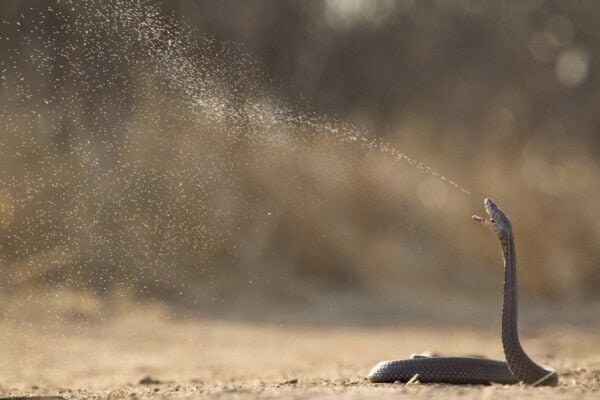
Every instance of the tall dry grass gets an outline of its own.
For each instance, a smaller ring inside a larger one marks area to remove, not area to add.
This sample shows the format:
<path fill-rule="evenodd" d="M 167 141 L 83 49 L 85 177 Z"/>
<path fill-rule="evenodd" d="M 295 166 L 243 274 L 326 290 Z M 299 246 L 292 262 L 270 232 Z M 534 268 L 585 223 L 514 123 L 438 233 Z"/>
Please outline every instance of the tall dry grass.
<path fill-rule="evenodd" d="M 10 23 L 2 28 L 3 77 L 1 89 L 0 252 L 2 291 L 6 296 L 35 287 L 87 290 L 103 294 L 119 291 L 193 308 L 216 309 L 271 305 L 275 308 L 310 304 L 327 309 L 338 295 L 351 307 L 365 307 L 357 298 L 398 304 L 390 307 L 419 309 L 421 296 L 440 304 L 452 297 L 470 296 L 492 302 L 497 298 L 501 275 L 499 249 L 493 237 L 469 221 L 472 213 L 481 213 L 483 196 L 492 196 L 512 219 L 516 231 L 523 289 L 532 296 L 574 300 L 596 299 L 600 282 L 599 166 L 593 138 L 567 131 L 558 115 L 534 122 L 526 88 L 490 92 L 487 82 L 448 80 L 449 88 L 464 90 L 441 98 L 415 96 L 415 104 L 434 104 L 441 114 L 426 114 L 417 109 L 389 118 L 377 131 L 356 128 L 337 118 L 306 112 L 278 98 L 264 78 L 268 71 L 231 45 L 206 40 L 175 20 L 118 1 L 104 7 L 92 2 L 72 7 L 58 6 L 55 13 L 3 4 Z M 466 107 L 483 92 L 493 97 L 485 101 L 486 115 L 458 126 L 443 117 L 445 107 L 460 113 L 459 101 Z M 448 177 L 471 192 L 469 196 L 443 180 L 382 148 L 382 141 Z M 347 119 L 368 121 L 357 112 Z M 414 43 L 424 43 L 424 38 L 415 33 Z"/>

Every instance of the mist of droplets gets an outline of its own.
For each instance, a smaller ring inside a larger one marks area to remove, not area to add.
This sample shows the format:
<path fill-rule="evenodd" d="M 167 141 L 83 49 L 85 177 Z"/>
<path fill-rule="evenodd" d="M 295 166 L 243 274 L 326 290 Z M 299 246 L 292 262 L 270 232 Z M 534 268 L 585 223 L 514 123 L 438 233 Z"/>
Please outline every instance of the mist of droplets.
<path fill-rule="evenodd" d="M 56 1 L 49 6 L 32 8 L 22 13 L 1 18 L 0 42 L 10 56 L 0 61 L 0 120 L 3 131 L 0 143 L 1 168 L 0 173 L 0 259 L 7 288 L 38 279 L 58 285 L 92 287 L 100 292 L 120 287 L 142 295 L 154 291 L 167 292 L 176 297 L 189 288 L 191 276 L 203 275 L 207 292 L 227 269 L 215 268 L 226 252 L 235 252 L 235 241 L 239 231 L 239 214 L 230 208 L 244 207 L 243 215 L 251 216 L 255 206 L 251 194 L 242 196 L 237 188 L 245 183 L 240 171 L 252 167 L 238 154 L 239 147 L 251 143 L 253 152 L 263 152 L 267 163 L 269 152 L 304 145 L 324 136 L 342 145 L 356 144 L 370 151 L 380 151 L 436 177 L 468 195 L 468 191 L 427 166 L 353 126 L 278 102 L 269 94 L 268 78 L 257 63 L 235 43 L 220 43 L 207 38 L 147 2 L 141 1 Z"/>

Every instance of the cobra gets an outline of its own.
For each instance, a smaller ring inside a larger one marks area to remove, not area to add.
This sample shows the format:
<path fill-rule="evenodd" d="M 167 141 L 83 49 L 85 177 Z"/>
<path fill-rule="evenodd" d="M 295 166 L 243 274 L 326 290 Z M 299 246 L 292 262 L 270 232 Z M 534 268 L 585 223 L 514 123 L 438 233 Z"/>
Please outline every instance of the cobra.
<path fill-rule="evenodd" d="M 491 383 L 510 384 L 522 383 L 532 385 L 556 386 L 558 382 L 558 374 L 554 369 L 537 363 L 528 356 L 521 345 L 518 334 L 516 261 L 514 240 L 511 222 L 505 214 L 490 198 L 485 198 L 484 205 L 489 218 L 484 218 L 474 215 L 473 219 L 490 229 L 500 241 L 504 263 L 504 276 L 502 322 L 502 343 L 506 361 L 502 361 L 476 357 L 434 357 L 419 355 L 413 356 L 409 359 L 384 361 L 377 364 L 368 374 L 368 379 L 372 382 L 406 382 L 417 379 L 423 383 L 478 384 L 487 384 Z"/>

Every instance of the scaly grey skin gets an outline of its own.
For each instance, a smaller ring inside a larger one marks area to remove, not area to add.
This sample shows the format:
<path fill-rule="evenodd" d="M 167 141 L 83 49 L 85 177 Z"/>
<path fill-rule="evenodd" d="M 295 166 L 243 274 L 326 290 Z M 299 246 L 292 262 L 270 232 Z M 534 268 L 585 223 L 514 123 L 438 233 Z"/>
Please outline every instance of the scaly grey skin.
<path fill-rule="evenodd" d="M 490 218 L 486 219 L 478 216 L 473 216 L 474 220 L 489 228 L 499 239 L 504 260 L 504 285 L 502 319 L 502 341 L 506 362 L 474 357 L 441 357 L 413 356 L 409 359 L 385 361 L 380 362 L 369 372 L 368 379 L 372 382 L 406 382 L 414 378 L 423 383 L 480 384 L 498 383 L 507 384 L 523 383 L 533 385 L 556 386 L 558 382 L 558 375 L 554 369 L 536 363 L 527 356 L 519 341 L 517 321 L 517 287 L 515 247 L 511 223 L 508 218 L 491 199 L 485 198 L 484 203 L 486 211 Z"/>

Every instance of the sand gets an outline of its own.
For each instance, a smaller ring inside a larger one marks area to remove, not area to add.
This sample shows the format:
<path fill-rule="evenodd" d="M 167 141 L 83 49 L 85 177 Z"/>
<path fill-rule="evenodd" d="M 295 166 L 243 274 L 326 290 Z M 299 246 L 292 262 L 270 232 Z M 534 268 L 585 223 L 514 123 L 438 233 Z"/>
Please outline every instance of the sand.
<path fill-rule="evenodd" d="M 394 398 L 499 399 L 543 398 L 552 399 L 598 399 L 600 393 L 600 334 L 580 328 L 562 326 L 525 334 L 522 341 L 532 357 L 557 369 L 560 375 L 560 385 L 555 388 L 534 388 L 520 385 L 462 386 L 414 384 L 371 384 L 364 377 L 378 360 L 405 357 L 415 352 L 431 351 L 449 354 L 478 354 L 501 359 L 502 355 L 498 333 L 484 328 L 412 325 L 397 322 L 389 326 L 322 326 L 269 322 L 245 322 L 203 318 L 180 320 L 139 312 L 96 322 L 76 319 L 42 323 L 5 320 L 1 322 L 0 371 L 1 395 L 6 396 L 59 395 L 66 399 L 94 398 L 99 399 L 167 399 L 192 398 L 215 399 L 248 399 L 252 398 L 291 399 L 297 398 L 324 399 L 345 398 L 378 399 Z"/>

